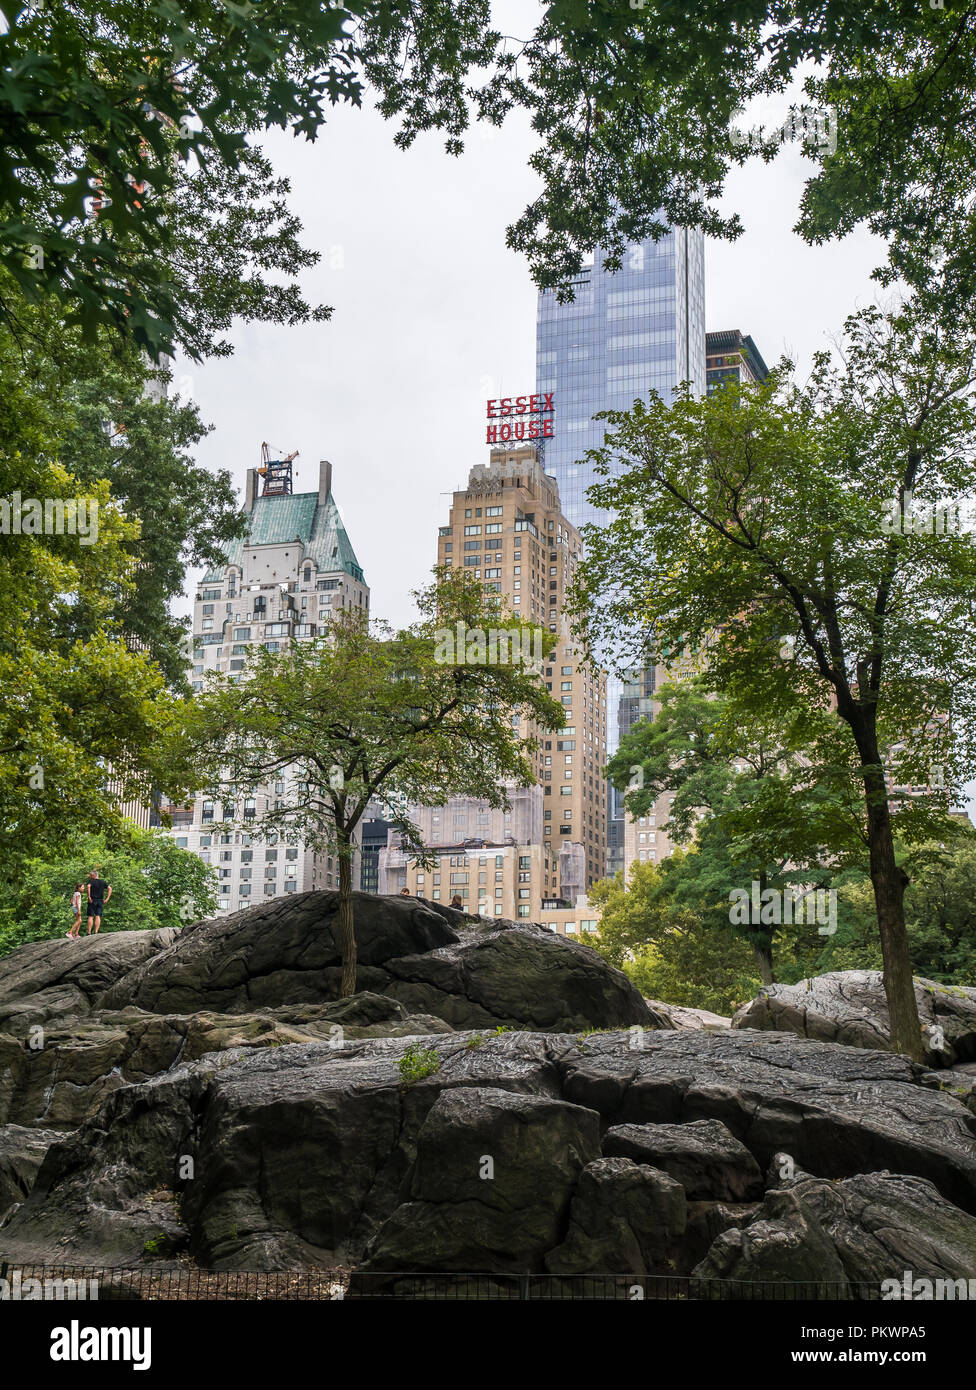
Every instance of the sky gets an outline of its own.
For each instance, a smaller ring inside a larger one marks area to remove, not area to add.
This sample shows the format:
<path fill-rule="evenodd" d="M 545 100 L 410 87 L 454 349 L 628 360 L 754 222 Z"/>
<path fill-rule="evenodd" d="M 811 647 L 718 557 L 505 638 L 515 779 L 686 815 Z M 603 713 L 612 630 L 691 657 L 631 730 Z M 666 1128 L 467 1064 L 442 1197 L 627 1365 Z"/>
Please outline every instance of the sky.
<path fill-rule="evenodd" d="M 462 157 L 447 156 L 436 133 L 424 136 L 406 153 L 393 146 L 394 126 L 368 108 L 337 111 L 314 144 L 277 131 L 262 142 L 278 173 L 292 180 L 291 205 L 304 224 L 304 242 L 321 252 L 321 261 L 300 280 L 307 299 L 334 306 L 331 322 L 300 327 L 240 325 L 231 334 L 235 355 L 202 365 L 176 362 L 174 389 L 195 399 L 213 431 L 197 450 L 202 465 L 228 469 L 242 494 L 246 469 L 259 464 L 263 440 L 280 456 L 299 449 L 295 492 L 316 490 L 320 458 L 333 462 L 333 493 L 371 589 L 371 613 L 399 625 L 414 616 L 410 592 L 428 581 L 436 552 L 436 527 L 446 522 L 450 493 L 465 483 L 471 465 L 487 461 L 483 424 L 486 399 L 533 391 L 536 293 L 523 258 L 505 247 L 505 230 L 537 192 L 537 178 L 527 165 L 535 140 L 525 113 L 516 113 L 502 129 L 474 128 Z M 877 297 L 869 272 L 884 259 L 881 246 L 863 231 L 825 247 L 808 248 L 792 230 L 809 162 L 787 145 L 770 166 L 754 160 L 730 177 L 724 208 L 738 210 L 747 230 L 737 242 L 706 244 L 706 323 L 709 330 L 737 328 L 753 336 L 768 365 L 787 352 L 805 376 L 813 353 L 839 331 L 848 312 Z M 497 7 L 504 32 L 517 34 L 526 5 L 507 2 Z M 200 570 L 188 573 L 187 594 L 191 594 Z"/>

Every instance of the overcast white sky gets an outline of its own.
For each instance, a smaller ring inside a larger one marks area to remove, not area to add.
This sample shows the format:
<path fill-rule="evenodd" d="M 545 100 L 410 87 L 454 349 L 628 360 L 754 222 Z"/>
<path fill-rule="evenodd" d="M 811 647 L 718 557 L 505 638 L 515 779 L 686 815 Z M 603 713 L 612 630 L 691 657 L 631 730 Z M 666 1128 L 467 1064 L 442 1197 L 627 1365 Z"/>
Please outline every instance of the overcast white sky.
<path fill-rule="evenodd" d="M 393 147 L 394 127 L 368 109 L 336 112 L 314 145 L 277 132 L 264 144 L 278 171 L 292 180 L 292 204 L 304 223 L 306 243 L 322 252 L 322 262 L 303 279 L 307 298 L 334 306 L 331 322 L 300 328 L 241 326 L 233 333 L 234 357 L 200 366 L 177 363 L 177 386 L 192 393 L 214 430 L 198 451 L 205 466 L 228 468 L 241 490 L 246 468 L 258 464 L 262 440 L 284 453 L 299 449 L 296 492 L 315 489 L 320 458 L 334 462 L 333 491 L 371 589 L 371 612 L 399 624 L 413 616 L 408 591 L 426 582 L 435 558 L 436 526 L 446 521 L 447 497 L 485 457 L 483 416 L 485 398 L 533 390 L 536 294 L 523 259 L 505 248 L 505 229 L 535 194 L 538 183 L 526 166 L 534 138 L 522 113 L 500 130 L 474 129 L 463 157 L 449 158 L 436 134 L 424 137 L 407 153 Z M 727 202 L 739 210 L 747 230 L 736 244 L 709 242 L 706 249 L 706 319 L 708 330 L 736 328 L 752 334 L 768 364 L 787 350 L 805 373 L 812 355 L 857 304 L 875 299 L 869 272 L 884 256 L 862 232 L 825 248 L 809 248 L 791 231 L 808 163 L 788 145 L 771 166 L 755 161 L 732 177 Z M 520 33 L 526 6 L 513 1 L 497 7 L 506 33 Z"/>

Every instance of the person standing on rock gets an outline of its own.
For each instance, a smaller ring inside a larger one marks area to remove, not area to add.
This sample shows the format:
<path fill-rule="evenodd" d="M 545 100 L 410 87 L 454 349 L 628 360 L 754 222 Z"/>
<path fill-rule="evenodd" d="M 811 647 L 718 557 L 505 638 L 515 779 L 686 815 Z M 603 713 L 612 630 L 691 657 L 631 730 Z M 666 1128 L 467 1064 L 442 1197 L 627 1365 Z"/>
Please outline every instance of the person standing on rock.
<path fill-rule="evenodd" d="M 77 882 L 72 896 L 71 907 L 74 919 L 70 928 L 66 934 L 68 938 L 76 939 L 80 931 L 81 920 L 82 898 L 83 882 Z"/>
<path fill-rule="evenodd" d="M 463 902 L 460 894 L 455 894 L 452 899 L 450 905 L 452 909 L 463 910 Z"/>
<path fill-rule="evenodd" d="M 100 927 L 104 906 L 110 899 L 112 894 L 112 887 L 100 877 L 101 872 L 100 868 L 95 868 L 90 872 L 88 884 L 88 906 L 87 933 L 92 934 L 94 922 L 94 933 L 98 933 Z"/>

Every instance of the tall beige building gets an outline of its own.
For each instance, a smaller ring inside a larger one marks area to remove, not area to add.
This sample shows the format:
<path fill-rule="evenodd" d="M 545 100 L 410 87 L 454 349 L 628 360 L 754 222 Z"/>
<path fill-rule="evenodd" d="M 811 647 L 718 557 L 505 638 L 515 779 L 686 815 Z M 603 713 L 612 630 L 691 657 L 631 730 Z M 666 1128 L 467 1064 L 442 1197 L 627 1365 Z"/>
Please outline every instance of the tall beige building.
<path fill-rule="evenodd" d="M 464 797 L 417 813 L 427 846 L 443 850 L 448 861 L 466 851 L 476 862 L 468 869 L 447 862 L 436 883 L 417 873 L 394 844 L 380 855 L 381 891 L 396 891 L 399 885 L 449 902 L 455 889 L 472 910 L 539 921 L 555 903 L 580 904 L 586 922 L 585 893 L 605 873 L 607 790 L 600 773 L 606 761 L 606 678 L 576 660 L 562 618 L 563 604 L 583 549 L 580 534 L 562 513 L 556 480 L 544 473 L 533 445 L 492 448 L 489 464 L 472 467 L 467 487 L 454 493 L 447 523 L 438 530 L 438 564 L 465 568 L 525 620 L 559 635 L 558 644 L 543 666 L 543 682 L 565 709 L 564 727 L 555 733 L 541 732 L 533 770 L 538 785 L 511 791 L 512 809 L 506 814 Z"/>

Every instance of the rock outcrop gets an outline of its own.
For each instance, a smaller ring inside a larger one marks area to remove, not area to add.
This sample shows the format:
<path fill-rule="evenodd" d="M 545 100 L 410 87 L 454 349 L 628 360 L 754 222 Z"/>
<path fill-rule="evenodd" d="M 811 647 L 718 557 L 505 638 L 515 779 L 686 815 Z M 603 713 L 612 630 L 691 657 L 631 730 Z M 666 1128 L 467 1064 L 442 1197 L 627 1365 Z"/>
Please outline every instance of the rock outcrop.
<path fill-rule="evenodd" d="M 70 941 L 64 938 L 27 944 L 0 960 L 0 1031 L 8 1031 L 22 1022 L 42 1023 L 53 1018 L 84 1015 L 89 1012 L 98 998 L 116 981 L 174 943 L 182 935 L 174 929 L 99 934 Z"/>
<path fill-rule="evenodd" d="M 791 985 L 775 984 L 764 986 L 755 999 L 741 1008 L 733 1018 L 732 1027 L 794 1032 L 798 1035 L 857 1047 L 886 1048 L 890 1045 L 890 1025 L 881 972 L 861 970 L 829 973 Z M 932 1067 L 946 1067 L 976 1061 L 976 989 L 944 985 L 922 978 L 915 978 L 915 992 L 922 1024 L 927 1059 Z"/>
<path fill-rule="evenodd" d="M 664 1003 L 660 1001 L 645 998 L 645 1002 L 652 1011 L 670 1021 L 675 1028 L 685 1028 L 697 1030 L 708 1029 L 723 1029 L 731 1026 L 731 1018 L 716 1014 L 711 1011 Z"/>
<path fill-rule="evenodd" d="M 338 1000 L 333 894 L 308 894 L 193 927 L 173 939 L 122 945 L 90 965 L 69 957 L 88 943 L 62 942 L 0 962 L 0 997 L 11 1007 L 0 1035 L 0 1257 L 19 1263 L 126 1265 L 184 1260 L 218 1271 L 355 1265 L 350 1296 L 414 1291 L 444 1272 L 480 1272 L 488 1281 L 533 1271 L 559 1284 L 582 1275 L 810 1280 L 855 1294 L 909 1269 L 953 1279 L 976 1257 L 976 1116 L 968 1105 L 971 1076 L 923 1068 L 891 1052 L 762 1029 L 674 1028 L 591 949 L 520 924 L 483 924 L 409 900 L 375 898 L 364 915 L 361 991 Z M 47 992 L 72 990 L 83 1000 L 75 1014 L 45 1013 Z"/>
<path fill-rule="evenodd" d="M 433 1014 L 456 1028 L 511 1026 L 554 1031 L 628 1025 L 670 1026 L 647 1008 L 637 990 L 593 950 L 529 925 L 478 921 L 444 907 L 437 911 L 420 900 L 356 893 L 355 900 L 359 987 L 400 1001 L 411 1014 Z M 98 1000 L 99 1008 L 113 1010 L 133 1006 L 153 1013 L 182 1014 L 207 1010 L 233 1014 L 338 998 L 341 963 L 335 936 L 339 895 L 327 891 L 276 899 L 243 912 L 197 923 L 186 929 L 172 945 L 114 983 Z"/>
<path fill-rule="evenodd" d="M 901 1284 L 906 1269 L 915 1277 L 971 1280 L 976 1269 L 976 1217 L 955 1208 L 942 1197 L 935 1185 L 917 1177 L 880 1173 L 862 1174 L 837 1182 L 800 1172 L 771 1190 L 751 1221 L 742 1229 L 731 1228 L 719 1235 L 693 1274 L 702 1278 L 802 1283 L 813 1293 L 818 1285 L 832 1285 L 836 1296 L 850 1296 L 861 1286 L 878 1288 L 879 1272 Z"/>

